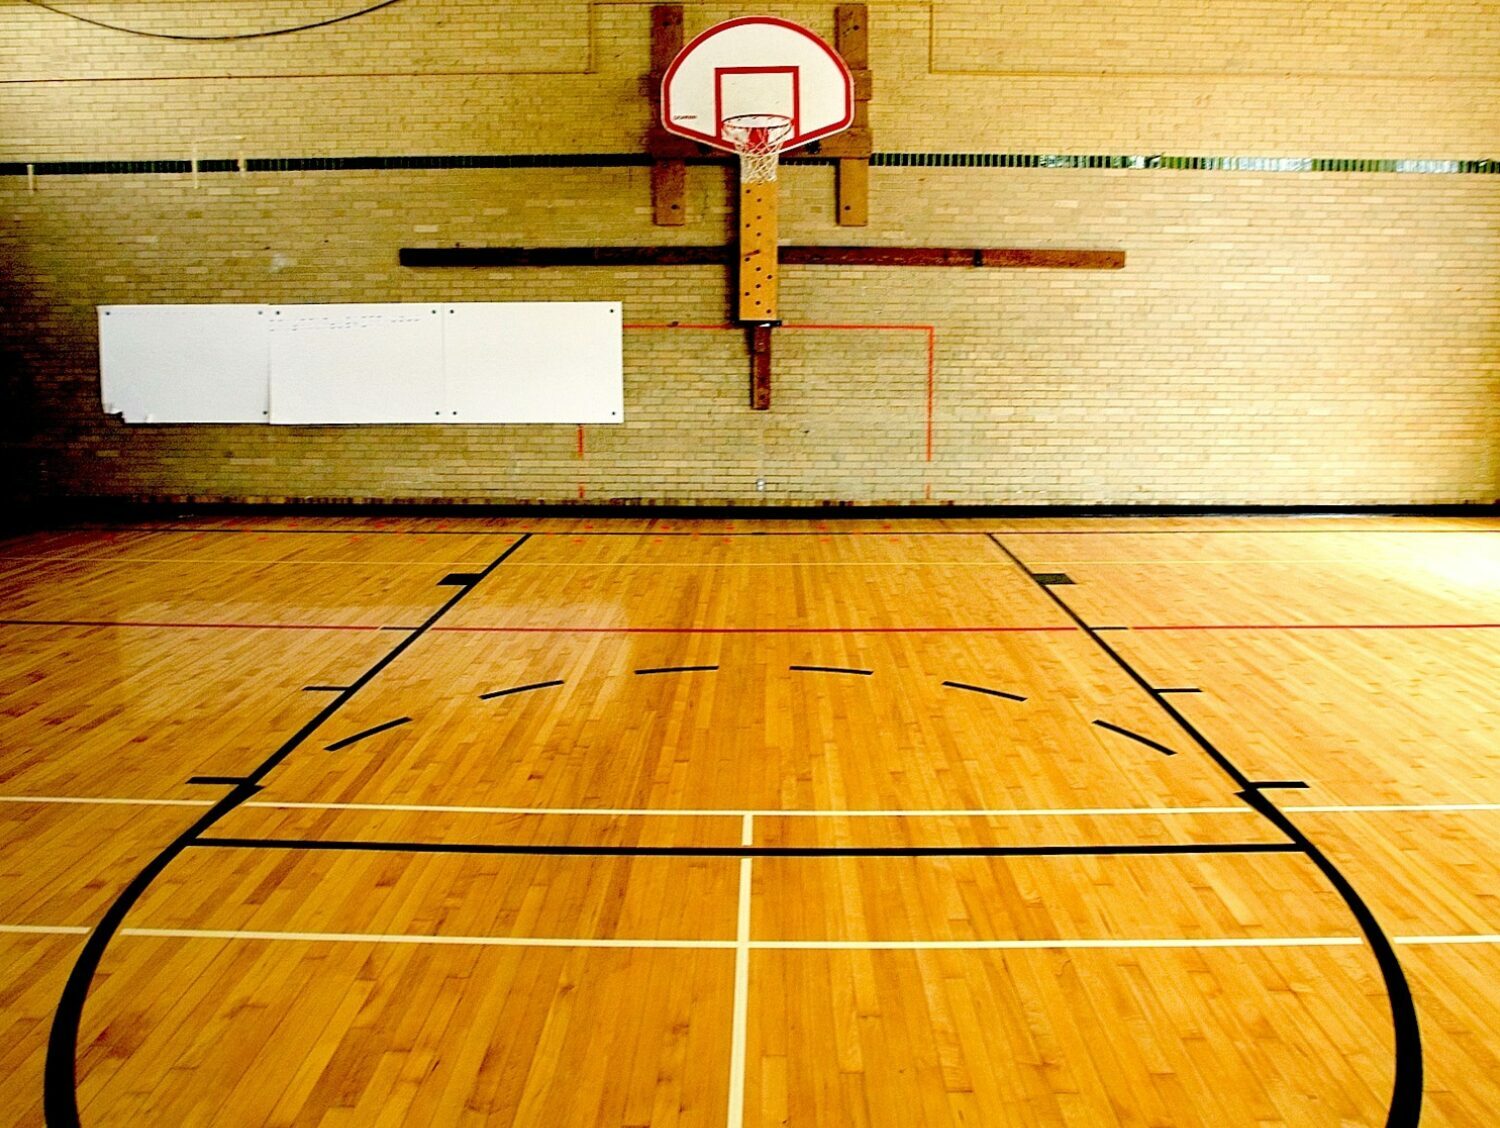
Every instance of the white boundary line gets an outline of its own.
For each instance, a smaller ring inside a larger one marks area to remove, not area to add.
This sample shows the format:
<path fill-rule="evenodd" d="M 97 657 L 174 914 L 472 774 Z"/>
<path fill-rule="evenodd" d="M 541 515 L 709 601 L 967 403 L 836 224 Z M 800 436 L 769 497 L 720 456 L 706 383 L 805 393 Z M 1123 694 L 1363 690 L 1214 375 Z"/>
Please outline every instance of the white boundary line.
<path fill-rule="evenodd" d="M 735 957 L 729 1088 L 726 1128 L 742 1128 L 744 1121 L 744 1100 L 748 1031 L 749 959 L 751 947 L 752 858 L 747 856 L 740 858 Z M 741 834 L 741 846 L 752 846 L 754 838 L 754 814 L 743 815 Z"/>
<path fill-rule="evenodd" d="M 31 934 L 54 935 L 83 935 L 88 933 L 92 930 L 86 926 L 11 925 L 0 925 L 0 934 Z"/>
<path fill-rule="evenodd" d="M 316 802 L 252 800 L 240 805 L 245 808 L 544 816 L 549 815 L 631 817 L 812 818 L 984 818 L 1070 816 L 1163 816 L 1213 814 L 1249 815 L 1257 812 L 1247 806 L 1121 807 L 1073 808 L 904 809 L 892 810 L 845 809 L 809 810 L 706 808 L 642 808 L 532 807 Z M 1430 804 L 1287 804 L 1281 810 L 1311 813 L 1423 813 L 1500 811 L 1500 803 L 1434 803 Z M 214 800 L 111 797 L 0 795 L 0 803 L 210 807 Z"/>
<path fill-rule="evenodd" d="M 690 939 L 526 937 L 410 934 L 314 933 L 282 931 L 156 928 L 121 928 L 119 935 L 129 937 L 355 943 L 505 947 L 652 949 L 736 949 L 734 940 Z"/>
<path fill-rule="evenodd" d="M 139 938 L 203 939 L 501 947 L 708 950 L 723 950 L 736 952 L 735 1057 L 740 1069 L 731 1078 L 731 1098 L 735 1093 L 737 1076 L 742 1111 L 743 1070 L 748 1011 L 748 952 L 755 951 L 941 951 L 1117 949 L 1221 949 L 1360 946 L 1366 942 L 1359 936 L 1341 936 L 1209 938 L 1090 938 L 959 940 L 753 940 L 748 938 L 748 901 L 741 901 L 741 936 L 733 939 L 595 938 L 310 932 L 262 930 L 168 928 L 122 928 L 118 935 Z M 1500 945 L 1500 933 L 1491 934 L 1415 935 L 1391 937 L 1393 943 L 1413 945 Z M 93 930 L 88 926 L 0 924 L 0 935 L 87 935 Z"/>

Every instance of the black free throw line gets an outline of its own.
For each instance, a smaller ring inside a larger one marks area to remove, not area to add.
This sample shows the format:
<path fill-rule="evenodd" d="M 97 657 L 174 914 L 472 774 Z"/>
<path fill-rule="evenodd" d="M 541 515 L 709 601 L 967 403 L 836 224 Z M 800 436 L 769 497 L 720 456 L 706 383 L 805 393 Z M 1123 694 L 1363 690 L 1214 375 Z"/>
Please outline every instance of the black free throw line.
<path fill-rule="evenodd" d="M 995 696 L 1018 702 L 1026 702 L 1026 697 L 990 688 L 952 681 L 943 681 L 942 686 Z"/>
<path fill-rule="evenodd" d="M 1122 626 L 1110 625 L 1108 626 L 1099 626 L 1090 628 L 1086 627 L 1084 628 L 1095 632 L 1110 631 L 1128 631 L 1132 629 L 1128 626 Z"/>
<path fill-rule="evenodd" d="M 1204 692 L 1200 688 L 1192 687 L 1157 687 L 1155 692 L 1161 694 L 1173 694 L 1200 693 Z"/>
<path fill-rule="evenodd" d="M 809 665 L 790 665 L 789 670 L 796 671 L 842 673 L 869 676 L 873 674 L 873 670 Z"/>
<path fill-rule="evenodd" d="M 319 685 L 310 685 L 302 687 L 304 692 L 345 692 L 349 687 L 345 686 Z"/>
<path fill-rule="evenodd" d="M 147 863 L 111 903 L 88 936 L 66 980 L 50 1025 L 44 1069 L 44 1119 L 49 1128 L 80 1128 L 76 1086 L 77 1048 L 83 1010 L 102 958 L 127 915 L 163 870 L 204 832 L 259 791 L 259 781 L 280 764 L 363 687 L 399 657 L 474 588 L 461 588 L 418 627 L 376 662 L 297 731 L 197 821 Z M 506 561 L 532 537 L 525 532 L 483 570 L 486 577 Z"/>
<path fill-rule="evenodd" d="M 683 672 L 712 671 L 717 671 L 720 667 L 716 665 L 688 665 L 686 666 L 675 666 L 637 669 L 633 672 L 637 675 L 646 675 Z"/>
<path fill-rule="evenodd" d="M 438 582 L 440 586 L 450 586 L 467 587 L 477 583 L 482 576 L 482 573 L 466 573 L 454 572 L 446 575 Z"/>
<path fill-rule="evenodd" d="M 637 846 L 582 844 L 474 843 L 288 839 L 223 837 L 199 837 L 188 845 L 209 848 L 234 848 L 450 854 L 508 855 L 723 857 L 1018 857 L 1286 853 L 1302 852 L 1297 843 L 1141 844 L 1005 846 L 788 847 L 735 845 L 731 846 Z"/>
<path fill-rule="evenodd" d="M 1245 776 L 1229 757 L 1222 752 L 1093 629 L 1050 587 L 1042 586 L 1043 592 L 1102 649 L 1130 679 L 1148 694 L 1226 774 L 1243 788 L 1237 795 L 1297 845 L 1325 876 L 1354 916 L 1378 963 L 1390 1008 L 1393 1028 L 1395 1074 L 1385 1128 L 1417 1128 L 1420 1122 L 1424 1082 L 1424 1065 L 1419 1022 L 1413 998 L 1400 961 L 1377 919 L 1350 882 L 1316 845 Z M 1024 563 L 991 532 L 984 534 L 1014 565 L 1030 574 Z"/>
<path fill-rule="evenodd" d="M 411 722 L 412 718 L 408 717 L 402 717 L 381 724 L 342 739 L 326 746 L 326 751 L 337 751 L 364 739 L 388 730 Z"/>
<path fill-rule="evenodd" d="M 200 775 L 187 778 L 187 783 L 191 784 L 214 785 L 228 785 L 235 786 L 244 785 L 250 782 L 243 777 L 233 776 Z"/>
<path fill-rule="evenodd" d="M 1091 723 L 1097 726 L 1124 736 L 1137 742 L 1169 756 L 1176 755 L 1175 751 L 1139 734 L 1102 720 L 1096 720 Z"/>
<path fill-rule="evenodd" d="M 522 685 L 479 695 L 481 700 L 486 700 L 543 688 L 559 686 L 565 684 L 562 679 Z"/>
<path fill-rule="evenodd" d="M 1273 789 L 1307 789 L 1310 784 L 1301 780 L 1267 780 L 1265 781 L 1254 781 L 1248 790 L 1253 790 L 1257 791 Z"/>

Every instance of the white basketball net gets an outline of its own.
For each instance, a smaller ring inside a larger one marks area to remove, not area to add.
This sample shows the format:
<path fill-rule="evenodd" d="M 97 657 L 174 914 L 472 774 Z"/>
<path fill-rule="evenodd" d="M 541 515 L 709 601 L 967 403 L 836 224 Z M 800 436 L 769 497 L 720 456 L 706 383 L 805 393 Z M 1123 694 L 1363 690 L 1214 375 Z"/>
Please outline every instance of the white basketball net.
<path fill-rule="evenodd" d="M 774 114 L 749 114 L 727 117 L 722 121 L 721 138 L 735 146 L 741 161 L 741 183 L 767 183 L 776 181 L 779 157 L 783 144 L 792 132 L 792 121 L 790 117 Z"/>

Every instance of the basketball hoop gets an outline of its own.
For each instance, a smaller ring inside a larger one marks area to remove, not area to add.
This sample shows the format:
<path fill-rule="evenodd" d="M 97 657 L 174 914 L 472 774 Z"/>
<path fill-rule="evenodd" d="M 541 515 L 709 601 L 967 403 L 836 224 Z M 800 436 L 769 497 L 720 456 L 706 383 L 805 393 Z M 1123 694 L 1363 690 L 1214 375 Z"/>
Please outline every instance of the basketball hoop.
<path fill-rule="evenodd" d="M 743 114 L 723 118 L 721 136 L 725 142 L 733 145 L 741 160 L 741 184 L 768 183 L 776 181 L 779 155 L 786 140 L 792 134 L 792 120 L 789 116 L 777 114 Z"/>

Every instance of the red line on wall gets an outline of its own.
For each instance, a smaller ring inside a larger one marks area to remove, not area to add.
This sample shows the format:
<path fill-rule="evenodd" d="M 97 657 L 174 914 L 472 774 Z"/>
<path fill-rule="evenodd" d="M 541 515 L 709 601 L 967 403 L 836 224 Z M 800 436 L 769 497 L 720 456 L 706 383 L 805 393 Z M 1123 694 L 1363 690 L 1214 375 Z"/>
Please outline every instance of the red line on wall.
<path fill-rule="evenodd" d="M 924 461 L 932 463 L 934 450 L 934 421 L 936 390 L 936 326 L 927 324 L 821 323 L 803 323 L 779 326 L 784 331 L 922 332 L 927 336 L 927 357 Z M 738 329 L 742 326 L 726 323 L 625 322 L 623 328 L 629 330 L 723 330 Z M 927 492 L 930 498 L 930 483 Z"/>

